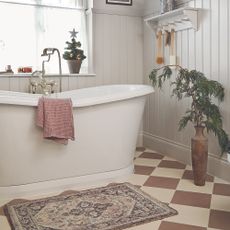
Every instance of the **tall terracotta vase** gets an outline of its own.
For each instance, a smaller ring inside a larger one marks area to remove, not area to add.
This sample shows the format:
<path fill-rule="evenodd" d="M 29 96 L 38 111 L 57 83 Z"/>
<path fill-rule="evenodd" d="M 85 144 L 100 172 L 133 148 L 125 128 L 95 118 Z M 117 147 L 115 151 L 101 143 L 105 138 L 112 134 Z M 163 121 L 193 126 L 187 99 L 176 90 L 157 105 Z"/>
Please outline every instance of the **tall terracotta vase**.
<path fill-rule="evenodd" d="M 193 137 L 191 141 L 192 159 L 192 164 L 194 180 L 194 184 L 200 186 L 201 186 L 205 185 L 205 181 L 207 168 L 208 152 L 208 139 L 205 137 L 203 132 L 205 127 L 199 126 L 195 126 L 196 133 L 194 137 Z"/>
<path fill-rule="evenodd" d="M 79 59 L 77 60 L 67 60 L 69 71 L 71 73 L 79 73 L 81 66 L 82 62 L 83 61 Z"/>

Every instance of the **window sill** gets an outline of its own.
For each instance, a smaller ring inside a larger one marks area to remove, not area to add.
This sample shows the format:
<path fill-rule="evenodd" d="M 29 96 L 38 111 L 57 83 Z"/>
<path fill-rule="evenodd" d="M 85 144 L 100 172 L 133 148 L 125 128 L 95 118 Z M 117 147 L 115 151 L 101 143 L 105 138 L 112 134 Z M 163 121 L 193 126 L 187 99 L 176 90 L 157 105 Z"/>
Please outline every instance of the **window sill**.
<path fill-rule="evenodd" d="M 63 77 L 94 77 L 97 75 L 94 73 L 87 73 L 71 74 L 66 73 L 61 75 L 57 74 L 48 74 L 44 76 L 47 77 L 54 77 L 52 78 L 58 77 L 56 78 Z M 9 73 L 11 74 L 0 74 L 0 78 L 29 78 L 33 75 L 30 73 L 19 73 L 13 74 Z M 34 77 L 36 77 L 35 75 Z"/>

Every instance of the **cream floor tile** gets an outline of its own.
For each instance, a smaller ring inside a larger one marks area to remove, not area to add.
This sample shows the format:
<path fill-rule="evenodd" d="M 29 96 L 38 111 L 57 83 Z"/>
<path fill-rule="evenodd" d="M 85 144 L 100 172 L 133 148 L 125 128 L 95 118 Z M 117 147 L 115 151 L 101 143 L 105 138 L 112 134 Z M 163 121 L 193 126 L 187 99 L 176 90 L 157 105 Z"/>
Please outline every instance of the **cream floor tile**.
<path fill-rule="evenodd" d="M 207 230 L 218 230 L 220 229 L 212 228 L 207 228 Z"/>
<path fill-rule="evenodd" d="M 146 148 L 145 151 L 146 152 L 150 152 L 162 154 L 160 153 L 159 152 L 159 151 L 151 149 Z"/>
<path fill-rule="evenodd" d="M 10 201 L 10 199 L 0 199 L 0 207 L 4 205 Z"/>
<path fill-rule="evenodd" d="M 181 178 L 184 172 L 184 170 L 183 169 L 179 169 L 165 168 L 156 168 L 152 173 L 151 175 L 154 176 L 170 177 L 175 178 Z"/>
<path fill-rule="evenodd" d="M 190 165 L 186 165 L 186 169 L 188 170 L 192 170 L 192 166 Z"/>
<path fill-rule="evenodd" d="M 171 222 L 178 223 L 192 225 L 204 227 L 206 227 L 208 226 L 209 218 L 209 209 L 195 207 L 182 205 L 174 204 L 170 204 L 170 206 L 178 211 L 178 215 L 170 217 L 166 220 Z"/>
<path fill-rule="evenodd" d="M 211 207 L 209 208 L 213 209 L 226 211 L 230 212 L 230 200 L 229 196 L 213 195 L 212 196 L 211 203 Z"/>
<path fill-rule="evenodd" d="M 127 229 L 131 230 L 157 230 L 159 228 L 161 221 L 155 221 L 145 224 L 144 224 L 137 226 L 135 226 Z"/>
<path fill-rule="evenodd" d="M 175 190 L 168 189 L 162 188 L 150 187 L 142 186 L 141 188 L 143 191 L 147 193 L 154 198 L 158 199 L 158 200 L 163 202 L 170 203 L 172 199 L 175 192 Z"/>
<path fill-rule="evenodd" d="M 6 218 L 7 217 L 0 216 L 0 229 L 3 230 L 11 230 L 11 229 Z"/>
<path fill-rule="evenodd" d="M 212 194 L 213 188 L 213 183 L 211 182 L 207 182 L 206 181 L 205 186 L 198 186 L 194 185 L 193 180 L 181 179 L 177 187 L 177 190 L 189 191 L 194 192 L 198 192 L 203 193 Z"/>
<path fill-rule="evenodd" d="M 143 185 L 146 180 L 147 180 L 149 176 L 143 175 L 133 174 L 125 180 L 127 181 L 125 182 L 128 182 L 135 185 Z M 118 179 L 115 181 L 113 182 L 119 183 L 123 182 L 123 180 Z"/>
<path fill-rule="evenodd" d="M 154 166 L 152 167 L 157 166 L 159 165 L 157 164 L 159 164 L 161 160 L 155 159 L 142 158 L 138 158 L 134 160 L 134 164 L 137 165 L 150 166 Z"/>
<path fill-rule="evenodd" d="M 163 160 L 164 160 L 177 161 L 175 159 L 168 156 L 164 156 Z M 162 153 L 162 155 L 163 155 L 163 154 Z"/>
<path fill-rule="evenodd" d="M 135 152 L 135 157 L 139 157 L 142 153 L 143 152 Z"/>

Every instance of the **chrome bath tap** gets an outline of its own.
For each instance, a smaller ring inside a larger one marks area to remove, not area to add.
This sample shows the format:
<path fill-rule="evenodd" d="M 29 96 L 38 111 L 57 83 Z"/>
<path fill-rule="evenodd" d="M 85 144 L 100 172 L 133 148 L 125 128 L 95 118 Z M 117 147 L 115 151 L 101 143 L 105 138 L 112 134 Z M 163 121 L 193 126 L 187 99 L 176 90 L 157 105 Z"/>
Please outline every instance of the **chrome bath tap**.
<path fill-rule="evenodd" d="M 59 75 L 63 74 L 62 73 L 61 60 L 61 58 L 60 53 L 58 49 L 56 48 L 45 48 L 43 51 L 42 55 L 40 56 L 48 56 L 48 59 L 43 61 L 42 64 L 42 71 L 44 76 L 45 72 L 45 67 L 44 69 L 45 62 L 49 62 L 50 58 L 50 56 L 54 54 L 55 50 L 58 54 L 59 70 Z"/>
<path fill-rule="evenodd" d="M 47 95 L 51 93 L 54 93 L 54 88 L 56 87 L 57 83 L 53 80 L 48 80 L 44 77 L 45 75 L 45 62 L 49 62 L 50 60 L 51 55 L 53 55 L 55 51 L 56 51 L 58 55 L 59 69 L 59 76 L 60 74 L 59 81 L 59 87 L 60 93 L 62 90 L 62 86 L 61 88 L 62 83 L 61 79 L 62 71 L 61 62 L 61 58 L 59 50 L 56 48 L 45 48 L 41 56 L 46 56 L 48 57 L 47 60 L 43 60 L 42 63 L 42 71 L 37 71 L 33 72 L 30 81 L 30 92 L 33 93 L 41 93 Z M 36 80 L 32 78 L 36 76 L 40 78 L 37 80 Z"/>
<path fill-rule="evenodd" d="M 54 93 L 55 89 L 55 88 L 57 84 L 54 80 L 49 80 L 45 79 L 42 71 L 34 71 L 32 74 L 30 81 L 30 92 L 34 94 L 36 93 L 40 93 L 46 95 L 50 95 L 48 94 Z M 37 77 L 39 77 L 39 79 L 37 80 L 34 79 L 35 75 Z"/>
<path fill-rule="evenodd" d="M 60 51 L 56 48 L 45 48 L 43 51 L 42 55 L 40 56 L 48 56 L 48 59 L 43 61 L 42 64 L 42 72 L 44 77 L 45 73 L 45 62 L 49 62 L 50 58 L 50 56 L 54 54 L 55 50 L 56 51 L 58 55 L 59 71 L 59 76 L 60 74 L 59 81 L 59 90 L 61 93 L 62 89 L 62 76 L 61 78 L 62 73 L 61 60 Z"/>

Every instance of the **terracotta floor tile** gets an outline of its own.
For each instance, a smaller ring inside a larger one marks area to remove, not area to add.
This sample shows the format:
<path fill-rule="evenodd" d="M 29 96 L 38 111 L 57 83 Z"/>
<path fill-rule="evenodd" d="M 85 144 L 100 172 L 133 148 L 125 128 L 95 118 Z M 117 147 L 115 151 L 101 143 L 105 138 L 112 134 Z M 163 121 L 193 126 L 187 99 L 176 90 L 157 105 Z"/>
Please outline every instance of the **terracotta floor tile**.
<path fill-rule="evenodd" d="M 144 152 L 138 157 L 145 158 L 156 159 L 160 159 L 164 158 L 164 156 L 160 154 L 152 152 Z"/>
<path fill-rule="evenodd" d="M 183 179 L 188 179 L 193 180 L 193 174 L 192 170 L 185 170 L 183 175 L 182 178 Z M 206 177 L 206 181 L 209 182 L 213 182 L 214 181 L 214 177 L 210 175 L 207 174 Z"/>
<path fill-rule="evenodd" d="M 210 208 L 211 202 L 211 194 L 207 194 L 194 192 L 178 191 L 176 191 L 172 199 L 171 203 L 180 204 L 185 205 L 198 207 L 205 208 Z"/>
<path fill-rule="evenodd" d="M 162 160 L 158 166 L 158 167 L 171 168 L 181 169 L 185 169 L 186 165 L 183 164 L 177 161 L 163 160 Z"/>
<path fill-rule="evenodd" d="M 206 228 L 204 227 L 196 226 L 192 225 L 180 224 L 171 222 L 163 221 L 162 220 L 161 226 L 160 224 L 159 230 L 206 230 Z"/>
<path fill-rule="evenodd" d="M 208 226 L 212 228 L 215 228 L 223 230 L 229 230 L 230 228 L 230 212 L 215 210 L 210 210 L 209 226 L 208 224 Z"/>
<path fill-rule="evenodd" d="M 147 180 L 143 185 L 145 186 L 152 187 L 158 187 L 172 189 L 176 189 L 177 186 L 179 182 L 179 179 L 173 178 L 164 177 L 150 176 Z"/>
<path fill-rule="evenodd" d="M 215 183 L 214 186 L 213 190 L 213 194 L 219 195 L 230 196 L 230 184 L 225 184 Z"/>
<path fill-rule="evenodd" d="M 134 173 L 136 174 L 145 175 L 149 175 L 154 171 L 155 167 L 146 166 L 136 165 L 134 167 Z"/>

